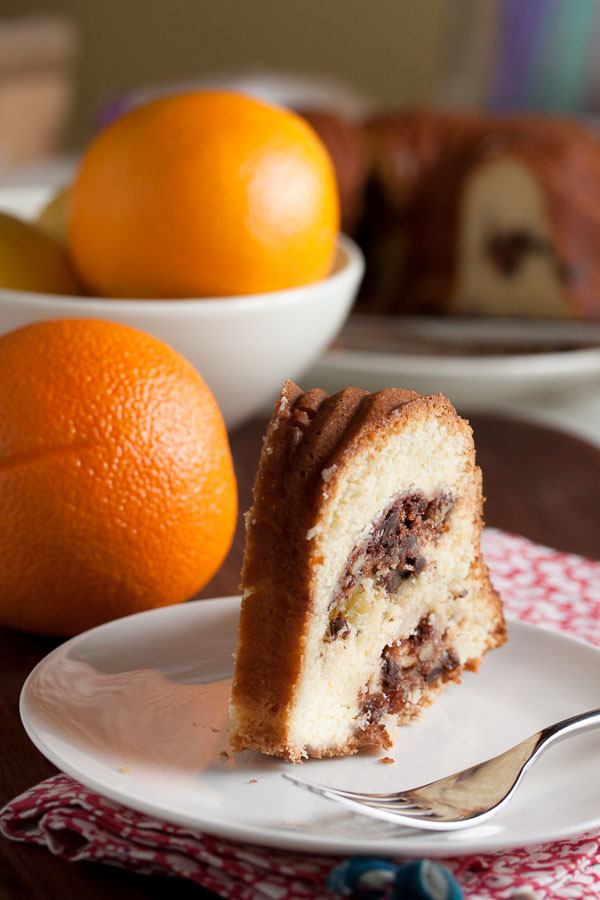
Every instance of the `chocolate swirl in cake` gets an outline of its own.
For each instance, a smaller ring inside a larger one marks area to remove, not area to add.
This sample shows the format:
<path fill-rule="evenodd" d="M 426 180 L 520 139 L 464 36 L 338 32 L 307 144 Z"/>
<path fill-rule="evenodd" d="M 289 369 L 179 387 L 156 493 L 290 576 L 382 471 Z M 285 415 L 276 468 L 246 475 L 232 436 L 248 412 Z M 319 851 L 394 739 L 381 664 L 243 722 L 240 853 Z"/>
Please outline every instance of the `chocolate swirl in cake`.
<path fill-rule="evenodd" d="M 412 693 L 436 681 L 444 682 L 459 679 L 461 666 L 446 633 L 439 634 L 431 621 L 431 617 L 427 615 L 421 619 L 415 632 L 407 638 L 385 647 L 381 657 L 381 689 L 371 693 L 364 693 L 359 697 L 360 719 L 358 730 L 363 737 L 378 742 L 381 738 L 379 722 L 384 715 L 401 713 L 406 706 Z"/>
<path fill-rule="evenodd" d="M 427 541 L 440 535 L 445 528 L 455 500 L 447 495 L 439 495 L 429 500 L 421 494 L 412 494 L 397 499 L 373 526 L 371 533 L 362 545 L 354 548 L 340 582 L 340 586 L 330 605 L 330 621 L 327 639 L 346 638 L 350 633 L 348 617 L 353 608 L 354 590 L 364 577 L 371 577 L 376 587 L 382 587 L 390 597 L 396 594 L 404 582 L 421 574 L 427 564 L 422 545 Z"/>

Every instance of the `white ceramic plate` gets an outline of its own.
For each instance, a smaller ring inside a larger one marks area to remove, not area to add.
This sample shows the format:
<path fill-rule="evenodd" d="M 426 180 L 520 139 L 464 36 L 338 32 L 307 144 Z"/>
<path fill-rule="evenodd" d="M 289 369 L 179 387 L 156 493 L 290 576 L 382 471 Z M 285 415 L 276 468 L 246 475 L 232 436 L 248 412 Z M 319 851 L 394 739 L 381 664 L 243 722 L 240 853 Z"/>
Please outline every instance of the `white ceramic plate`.
<path fill-rule="evenodd" d="M 319 386 L 332 393 L 352 384 L 370 391 L 392 386 L 412 389 L 424 394 L 442 392 L 457 406 L 496 408 L 524 401 L 545 402 L 561 397 L 567 402 L 584 391 L 597 391 L 600 386 L 600 322 L 553 321 L 505 319 L 471 319 L 424 317 L 383 317 L 352 315 L 335 343 L 304 377 L 303 387 Z"/>
<path fill-rule="evenodd" d="M 240 598 L 223 598 L 161 609 L 117 620 L 75 638 L 56 649 L 34 669 L 22 690 L 21 713 L 26 730 L 41 752 L 63 771 L 115 801 L 163 819 L 222 836 L 281 848 L 322 853 L 444 856 L 496 850 L 570 836 L 600 825 L 600 732 L 579 736 L 551 750 L 534 766 L 511 805 L 488 824 L 448 835 L 408 830 L 356 814 L 297 787 L 280 777 L 290 764 L 249 752 L 234 757 L 227 747 L 227 704 Z M 417 724 L 406 728 L 390 754 L 396 764 L 381 765 L 382 751 L 367 750 L 347 759 L 311 760 L 302 766 L 302 775 L 323 783 L 379 791 L 412 786 L 442 776 L 500 751 L 555 720 L 599 705 L 600 650 L 581 642 L 513 620 L 507 645 L 488 655 L 478 674 L 466 674 L 460 686 L 452 684 Z"/>

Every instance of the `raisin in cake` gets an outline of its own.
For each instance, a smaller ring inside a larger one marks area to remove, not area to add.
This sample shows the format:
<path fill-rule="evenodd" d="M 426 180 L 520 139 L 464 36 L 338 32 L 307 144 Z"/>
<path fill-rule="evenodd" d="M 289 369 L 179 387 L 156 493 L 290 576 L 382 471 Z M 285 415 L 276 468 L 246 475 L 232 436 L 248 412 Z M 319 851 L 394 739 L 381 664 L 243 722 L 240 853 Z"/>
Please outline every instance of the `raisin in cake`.
<path fill-rule="evenodd" d="M 482 492 L 470 428 L 442 395 L 422 397 L 411 391 L 391 389 L 372 394 L 350 387 L 330 397 L 318 388 L 305 393 L 288 381 L 267 431 L 255 484 L 254 503 L 247 516 L 247 542 L 242 576 L 243 598 L 231 702 L 232 744 L 235 750 L 252 749 L 298 761 L 303 758 L 351 754 L 364 744 L 392 745 L 400 725 L 417 717 L 449 680 L 458 680 L 462 669 L 476 669 L 485 652 L 506 640 L 500 599 L 492 587 L 480 551 Z"/>

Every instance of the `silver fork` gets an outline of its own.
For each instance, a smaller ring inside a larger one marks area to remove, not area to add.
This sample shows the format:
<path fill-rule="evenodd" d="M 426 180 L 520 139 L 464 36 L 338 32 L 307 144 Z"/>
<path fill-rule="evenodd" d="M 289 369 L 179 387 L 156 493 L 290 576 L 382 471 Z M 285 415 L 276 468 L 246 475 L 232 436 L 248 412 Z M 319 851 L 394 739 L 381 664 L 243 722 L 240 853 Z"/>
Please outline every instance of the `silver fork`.
<path fill-rule="evenodd" d="M 317 784 L 285 772 L 284 777 L 296 784 L 358 812 L 413 828 L 443 831 L 457 830 L 478 825 L 492 817 L 507 804 L 519 785 L 525 773 L 548 747 L 573 735 L 600 727 L 600 709 L 596 709 L 566 719 L 542 729 L 507 751 L 488 760 L 449 776 L 419 787 L 394 793 L 363 793 L 339 789 Z"/>

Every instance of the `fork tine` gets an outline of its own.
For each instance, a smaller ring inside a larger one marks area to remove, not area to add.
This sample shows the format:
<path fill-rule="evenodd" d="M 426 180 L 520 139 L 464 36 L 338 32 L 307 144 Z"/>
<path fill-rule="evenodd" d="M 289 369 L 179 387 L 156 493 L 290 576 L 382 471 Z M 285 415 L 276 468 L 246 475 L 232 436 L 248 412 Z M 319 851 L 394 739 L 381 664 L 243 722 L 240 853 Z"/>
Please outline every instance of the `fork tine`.
<path fill-rule="evenodd" d="M 358 803 L 363 806 L 369 806 L 373 808 L 386 809 L 397 813 L 401 815 L 420 816 L 429 815 L 432 811 L 432 807 L 424 805 L 422 806 L 415 806 L 406 807 L 402 804 L 398 805 L 391 803 L 383 803 L 376 801 L 368 800 L 353 800 L 353 798 L 343 798 Z"/>
<path fill-rule="evenodd" d="M 350 799 L 361 799 L 365 800 L 374 799 L 373 795 L 356 793 L 346 791 L 303 779 L 291 774 L 284 772 L 283 777 L 292 782 L 311 791 L 324 795 L 332 794 L 338 796 Z"/>
<path fill-rule="evenodd" d="M 282 776 L 300 786 L 321 794 L 331 794 L 351 800 L 355 800 L 360 802 L 375 801 L 383 804 L 396 803 L 401 803 L 414 804 L 414 799 L 404 800 L 401 792 L 393 794 L 362 793 L 324 785 L 298 777 L 284 772 Z"/>
<path fill-rule="evenodd" d="M 420 828 L 424 827 L 435 828 L 440 828 L 440 821 L 433 812 L 427 810 L 405 813 L 401 811 L 397 811 L 387 805 L 370 803 L 365 801 L 360 801 L 325 793 L 324 796 L 357 813 L 364 813 L 369 811 L 370 815 L 399 826 L 410 828 Z"/>
<path fill-rule="evenodd" d="M 432 810 L 425 807 L 405 809 L 400 802 L 400 809 L 394 808 L 389 799 L 385 801 L 385 795 L 380 799 L 374 799 L 372 795 L 362 795 L 364 799 L 356 796 L 348 796 L 352 792 L 342 791 L 298 778 L 287 773 L 283 773 L 286 778 L 295 784 L 335 802 L 357 813 L 363 813 L 367 812 L 372 816 L 402 827 L 416 829 L 423 828 L 444 831 L 468 826 L 468 821 L 456 821 L 450 822 L 441 816 L 437 816 Z"/>
<path fill-rule="evenodd" d="M 438 814 L 434 810 L 426 808 L 416 809 L 407 811 L 401 808 L 397 810 L 389 805 L 373 804 L 362 802 L 358 803 L 361 807 L 368 806 L 374 809 L 383 810 L 388 812 L 393 815 L 408 817 L 412 819 L 418 819 L 429 818 L 433 819 L 438 818 Z"/>
<path fill-rule="evenodd" d="M 328 799 L 332 799 L 352 810 L 363 813 L 367 808 L 377 817 L 398 825 L 413 828 L 431 827 L 446 830 L 448 821 L 443 814 L 428 808 L 415 809 L 410 811 L 398 810 L 388 805 L 363 801 L 356 801 L 348 798 L 325 794 Z M 461 826 L 460 820 L 453 820 L 456 828 Z"/>
<path fill-rule="evenodd" d="M 336 793 L 337 796 L 343 796 L 347 799 L 366 805 L 371 805 L 383 808 L 389 808 L 397 810 L 402 813 L 408 814 L 419 813 L 429 810 L 431 807 L 428 805 L 411 803 L 397 802 L 392 799 L 381 800 L 370 798 L 358 798 L 346 795 L 341 795 Z"/>
<path fill-rule="evenodd" d="M 327 798 L 348 801 L 361 806 L 368 806 L 374 809 L 398 809 L 398 814 L 404 814 L 412 816 L 424 816 L 430 814 L 430 809 L 428 805 L 418 803 L 413 800 L 406 800 L 400 795 L 383 795 L 363 794 L 330 787 L 296 777 L 285 773 L 284 777 L 298 785 Z"/>
<path fill-rule="evenodd" d="M 406 827 L 418 828 L 423 821 L 434 825 L 441 819 L 427 803 L 420 804 L 412 799 L 407 801 L 400 795 L 383 795 L 379 796 L 347 791 L 322 785 L 285 773 L 284 777 L 296 784 L 310 791 L 337 802 L 357 812 L 363 811 L 367 808 L 378 817 Z"/>
<path fill-rule="evenodd" d="M 341 799 L 353 801 L 358 803 L 377 802 L 386 803 L 386 795 L 379 796 L 371 794 L 348 791 L 340 789 L 299 778 L 294 775 L 283 773 L 283 776 L 288 780 L 312 792 L 334 799 Z"/>

